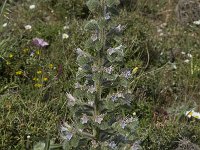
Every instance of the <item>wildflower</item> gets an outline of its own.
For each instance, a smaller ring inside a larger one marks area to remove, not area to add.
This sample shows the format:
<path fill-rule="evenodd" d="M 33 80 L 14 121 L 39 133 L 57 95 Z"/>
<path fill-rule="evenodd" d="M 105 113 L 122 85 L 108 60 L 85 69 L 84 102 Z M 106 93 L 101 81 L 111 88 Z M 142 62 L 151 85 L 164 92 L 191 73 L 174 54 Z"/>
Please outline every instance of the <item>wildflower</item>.
<path fill-rule="evenodd" d="M 74 134 L 69 131 L 72 130 L 72 127 L 66 123 L 65 122 L 64 126 L 61 126 L 61 137 L 66 140 L 69 141 L 70 141 L 73 136 L 73 135 Z"/>
<path fill-rule="evenodd" d="M 192 22 L 197 25 L 200 25 L 200 20 L 196 21 Z"/>
<path fill-rule="evenodd" d="M 5 23 L 1 26 L 6 27 L 7 25 L 7 23 Z"/>
<path fill-rule="evenodd" d="M 65 33 L 62 34 L 62 39 L 68 39 L 69 37 L 69 35 Z"/>
<path fill-rule="evenodd" d="M 188 118 L 195 117 L 193 118 L 200 119 L 200 113 L 198 112 L 196 112 L 193 110 L 189 111 L 188 110 L 185 114 Z"/>
<path fill-rule="evenodd" d="M 29 8 L 29 9 L 33 10 L 31 9 L 35 9 L 36 6 L 34 5 L 30 5 Z"/>
<path fill-rule="evenodd" d="M 132 70 L 132 74 L 136 74 L 139 68 L 137 67 L 136 67 Z"/>
<path fill-rule="evenodd" d="M 40 38 L 34 38 L 33 41 L 32 41 L 35 46 L 41 47 L 45 47 L 49 45 L 47 42 Z"/>
<path fill-rule="evenodd" d="M 91 141 L 92 145 L 92 148 L 96 148 L 95 149 L 100 145 L 94 140 Z"/>
<path fill-rule="evenodd" d="M 176 70 L 177 68 L 176 64 L 174 63 L 170 64 L 172 65 L 172 68 Z"/>
<path fill-rule="evenodd" d="M 113 67 L 111 66 L 107 68 L 105 67 L 104 69 L 106 73 L 111 74 L 113 70 Z"/>
<path fill-rule="evenodd" d="M 13 54 L 9 54 L 9 58 L 13 58 Z"/>
<path fill-rule="evenodd" d="M 141 142 L 139 141 L 135 141 L 131 147 L 131 150 L 141 150 L 142 148 L 140 145 Z"/>
<path fill-rule="evenodd" d="M 83 121 L 80 123 L 85 124 L 89 121 L 87 120 L 89 120 L 87 115 L 85 114 L 84 113 L 81 119 Z"/>
<path fill-rule="evenodd" d="M 190 63 L 188 62 L 191 60 L 187 59 L 183 61 L 186 63 Z"/>
<path fill-rule="evenodd" d="M 129 70 L 122 72 L 122 76 L 123 76 L 127 79 L 131 77 L 131 71 Z"/>
<path fill-rule="evenodd" d="M 37 74 L 42 74 L 42 72 L 43 71 L 39 70 L 38 69 Z"/>
<path fill-rule="evenodd" d="M 109 48 L 107 51 L 109 55 L 111 55 L 117 51 L 122 49 L 122 45 L 119 46 L 115 48 Z"/>
<path fill-rule="evenodd" d="M 87 91 L 88 92 L 93 93 L 97 90 L 96 89 L 93 85 L 91 87 L 90 85 Z"/>
<path fill-rule="evenodd" d="M 30 56 L 33 57 L 34 56 L 34 52 L 31 52 Z"/>
<path fill-rule="evenodd" d="M 30 135 L 27 135 L 27 139 L 30 139 Z"/>
<path fill-rule="evenodd" d="M 123 26 L 122 27 L 120 23 L 116 28 L 115 28 L 117 32 L 121 32 L 122 31 L 124 27 Z"/>
<path fill-rule="evenodd" d="M 110 17 L 110 13 L 106 13 L 105 18 L 105 20 L 110 20 L 111 16 Z"/>
<path fill-rule="evenodd" d="M 188 57 L 191 58 L 192 58 L 192 55 L 191 54 L 187 54 Z"/>
<path fill-rule="evenodd" d="M 38 55 L 40 55 L 40 50 L 37 50 L 36 53 Z"/>
<path fill-rule="evenodd" d="M 43 85 L 39 83 L 36 83 L 34 86 L 38 88 L 42 87 Z"/>
<path fill-rule="evenodd" d="M 18 71 L 17 70 L 16 75 L 22 75 L 23 72 L 22 71 Z"/>
<path fill-rule="evenodd" d="M 94 35 L 93 33 L 91 37 L 92 41 L 96 41 L 98 38 L 98 36 L 95 32 Z"/>
<path fill-rule="evenodd" d="M 111 98 L 111 99 L 114 103 L 117 99 L 117 96 L 116 95 L 112 95 Z"/>
<path fill-rule="evenodd" d="M 95 122 L 98 122 L 96 123 L 101 124 L 102 120 L 103 122 L 104 114 L 96 116 L 95 117 Z"/>
<path fill-rule="evenodd" d="M 48 81 L 48 79 L 49 78 L 45 77 L 44 76 L 43 81 Z"/>
<path fill-rule="evenodd" d="M 121 124 L 122 129 L 124 129 L 127 125 L 126 121 L 124 119 L 123 121 L 122 119 Z"/>
<path fill-rule="evenodd" d="M 76 82 L 78 83 L 75 83 L 75 89 L 80 89 L 81 87 L 80 83 Z"/>
<path fill-rule="evenodd" d="M 31 30 L 32 28 L 32 26 L 30 25 L 26 25 L 24 26 L 26 30 Z"/>
<path fill-rule="evenodd" d="M 183 55 L 187 54 L 183 51 L 180 53 Z"/>
<path fill-rule="evenodd" d="M 64 26 L 63 28 L 64 30 L 69 29 L 69 26 Z"/>
<path fill-rule="evenodd" d="M 29 51 L 29 49 L 28 48 L 24 48 L 23 51 L 25 53 Z"/>
<path fill-rule="evenodd" d="M 113 148 L 112 149 L 116 148 L 117 145 L 116 144 L 114 141 L 112 141 L 109 143 L 109 147 Z"/>
<path fill-rule="evenodd" d="M 88 104 L 89 105 L 93 107 L 94 103 L 94 101 L 89 101 Z"/>
<path fill-rule="evenodd" d="M 81 56 L 85 55 L 85 52 L 79 48 L 78 49 L 77 47 L 76 52 L 79 56 Z"/>
<path fill-rule="evenodd" d="M 33 81 L 39 81 L 39 80 L 36 76 L 35 78 L 34 76 Z"/>
<path fill-rule="evenodd" d="M 122 122 L 120 124 L 122 128 L 123 130 L 127 125 L 128 124 L 133 122 L 134 120 L 134 118 L 132 117 L 128 118 L 126 118 L 120 121 Z"/>
<path fill-rule="evenodd" d="M 163 32 L 162 31 L 162 29 L 158 28 L 157 31 L 159 33 Z"/>
<path fill-rule="evenodd" d="M 52 69 L 53 68 L 53 64 L 49 64 L 49 68 Z"/>
<path fill-rule="evenodd" d="M 76 101 L 75 97 L 74 97 L 70 94 L 67 93 L 66 96 L 67 94 L 68 102 L 69 107 L 70 106 L 74 106 L 75 105 L 75 101 Z"/>

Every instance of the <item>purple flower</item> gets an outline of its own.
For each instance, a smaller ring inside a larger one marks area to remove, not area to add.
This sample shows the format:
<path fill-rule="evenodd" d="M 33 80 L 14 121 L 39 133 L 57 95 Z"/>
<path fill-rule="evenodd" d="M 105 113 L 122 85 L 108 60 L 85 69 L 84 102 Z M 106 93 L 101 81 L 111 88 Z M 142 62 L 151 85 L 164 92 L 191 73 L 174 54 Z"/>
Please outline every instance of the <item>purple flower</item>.
<path fill-rule="evenodd" d="M 40 47 L 45 47 L 49 45 L 47 42 L 42 39 L 38 38 L 34 38 L 33 41 L 32 41 L 35 46 Z"/>

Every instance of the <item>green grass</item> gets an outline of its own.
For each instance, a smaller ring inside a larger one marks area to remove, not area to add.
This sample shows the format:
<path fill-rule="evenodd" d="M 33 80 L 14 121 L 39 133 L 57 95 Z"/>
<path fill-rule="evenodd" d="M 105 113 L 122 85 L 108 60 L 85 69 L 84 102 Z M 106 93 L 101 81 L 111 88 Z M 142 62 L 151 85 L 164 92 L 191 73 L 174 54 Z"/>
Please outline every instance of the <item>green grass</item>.
<path fill-rule="evenodd" d="M 66 108 L 66 91 L 73 91 L 74 78 L 77 67 L 75 63 L 76 57 L 74 50 L 79 47 L 82 48 L 88 35 L 83 29 L 83 25 L 88 19 L 92 17 L 85 6 L 85 1 L 81 0 L 66 1 L 62 0 L 45 0 L 21 1 L 17 2 L 10 0 L 1 7 L 2 13 L 0 17 L 0 107 L 0 149 L 18 149 L 20 150 L 25 149 L 28 142 L 32 145 L 40 141 L 45 141 L 48 135 L 56 143 L 62 143 L 59 134 L 59 125 L 62 120 L 68 120 L 68 111 Z M 198 119 L 189 119 L 183 114 L 194 107 L 196 111 L 200 111 L 200 79 L 200 52 L 199 54 L 200 41 L 198 40 L 200 32 L 198 26 L 192 25 L 184 27 L 178 24 L 173 10 L 165 28 L 159 26 L 166 21 L 166 13 L 160 13 L 168 8 L 167 2 L 163 0 L 155 2 L 152 0 L 143 0 L 139 2 L 135 11 L 129 12 L 124 9 L 116 20 L 116 22 L 127 26 L 123 38 L 123 42 L 126 47 L 126 58 L 125 65 L 131 68 L 140 67 L 132 84 L 135 92 L 133 110 L 139 118 L 140 124 L 137 134 L 144 149 L 174 149 L 178 147 L 178 140 L 185 138 L 200 146 L 200 128 Z M 30 52 L 38 50 L 30 43 L 34 37 L 39 37 L 48 41 L 50 45 L 46 48 L 42 48 L 39 56 L 30 57 Z M 45 77 L 49 78 L 47 82 L 41 81 L 43 86 L 40 88 L 35 87 L 36 81 L 32 81 L 35 76 L 41 80 Z M 173 65 L 169 62 L 173 57 L 169 49 L 172 49 L 177 69 L 173 69 Z M 28 24 L 32 26 L 31 31 L 25 30 L 24 26 Z M 69 39 L 62 39 L 62 33 L 68 33 Z M 37 7 L 33 10 L 28 9 L 31 4 L 35 4 Z M 193 56 L 192 59 L 180 52 L 190 53 Z M 23 75 L 15 75 L 18 70 L 23 70 Z M 163 36 L 157 32 L 157 28 L 162 28 Z M 42 70 L 42 74 L 38 75 L 37 70 Z M 1 27 L 5 22 L 9 24 L 5 27 Z M 188 64 L 183 61 L 187 59 L 190 60 Z M 53 64 L 54 68 L 49 68 L 49 64 Z M 171 9 L 174 10 L 175 4 L 173 4 Z M 68 26 L 68 29 L 63 29 L 64 26 Z M 27 139 L 27 135 L 30 135 L 30 140 Z M 167 117 L 163 114 L 167 111 Z M 29 51 L 24 52 L 25 48 Z M 9 54 L 13 55 L 12 59 Z"/>

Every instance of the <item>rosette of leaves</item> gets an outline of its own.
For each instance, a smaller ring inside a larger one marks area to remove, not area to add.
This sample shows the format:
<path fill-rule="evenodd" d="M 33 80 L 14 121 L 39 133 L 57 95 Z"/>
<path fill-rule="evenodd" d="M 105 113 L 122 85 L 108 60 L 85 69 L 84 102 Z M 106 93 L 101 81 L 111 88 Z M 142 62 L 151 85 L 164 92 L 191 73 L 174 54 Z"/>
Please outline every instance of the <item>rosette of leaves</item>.
<path fill-rule="evenodd" d="M 115 37 L 120 35 L 119 33 L 123 31 L 121 25 L 113 26 L 112 19 L 114 16 L 110 10 L 114 10 L 119 3 L 119 0 L 89 0 L 87 4 L 90 10 L 93 11 L 98 7 L 100 9 L 98 17 L 88 22 L 85 26 L 86 31 L 91 33 L 91 37 L 87 40 L 89 44 L 86 41 L 85 49 L 76 48 L 78 69 L 76 79 L 75 90 L 73 94 L 69 93 L 66 93 L 68 106 L 70 111 L 69 117 L 71 119 L 61 125 L 61 134 L 64 140 L 63 148 L 68 150 L 71 149 L 81 149 L 79 148 L 88 149 L 126 149 L 128 150 L 133 149 L 134 143 L 136 140 L 136 131 L 138 123 L 137 117 L 131 113 L 131 104 L 133 100 L 132 94 L 129 88 L 129 82 L 132 78 L 132 70 L 122 67 L 124 66 L 123 62 L 125 45 L 124 47 L 120 40 L 115 40 Z M 109 33 L 112 33 L 113 38 L 111 38 Z"/>

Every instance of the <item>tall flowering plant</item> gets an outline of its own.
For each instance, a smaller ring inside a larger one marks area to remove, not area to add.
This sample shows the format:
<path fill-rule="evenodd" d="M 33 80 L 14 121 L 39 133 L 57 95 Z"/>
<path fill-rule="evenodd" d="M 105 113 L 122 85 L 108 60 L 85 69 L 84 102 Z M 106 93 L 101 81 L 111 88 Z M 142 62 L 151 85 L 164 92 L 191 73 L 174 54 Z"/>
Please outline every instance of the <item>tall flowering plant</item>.
<path fill-rule="evenodd" d="M 120 36 L 125 27 L 121 25 L 114 25 L 112 20 L 118 12 L 117 7 L 119 0 L 90 0 L 86 2 L 89 9 L 94 15 L 96 18 L 89 21 L 85 26 L 85 30 L 91 33 L 91 37 L 85 42 L 85 51 L 79 48 L 76 48 L 78 69 L 76 76 L 75 90 L 74 93 L 66 93 L 67 99 L 67 105 L 69 108 L 70 112 L 68 121 L 62 123 L 61 128 L 61 135 L 64 140 L 63 148 L 67 150 L 76 148 L 91 149 L 128 149 L 128 150 L 136 148 L 136 130 L 138 123 L 137 117 L 132 113 L 130 113 L 133 97 L 130 89 L 129 82 L 132 78 L 132 70 L 125 68 L 123 63 L 124 55 L 124 48 L 125 48 L 121 42 Z"/>

